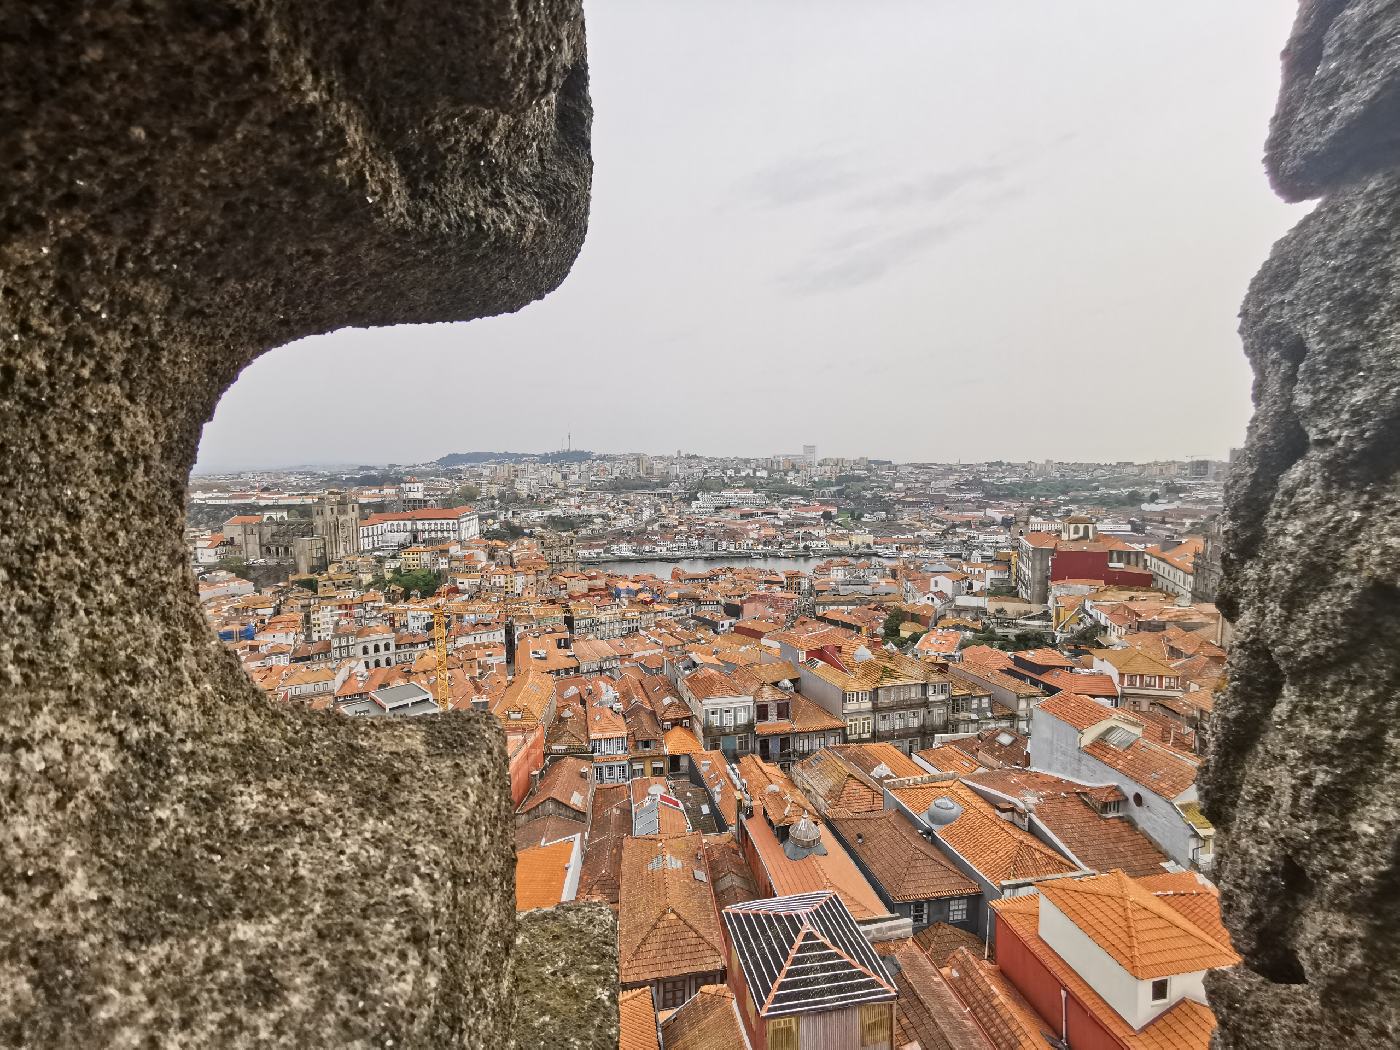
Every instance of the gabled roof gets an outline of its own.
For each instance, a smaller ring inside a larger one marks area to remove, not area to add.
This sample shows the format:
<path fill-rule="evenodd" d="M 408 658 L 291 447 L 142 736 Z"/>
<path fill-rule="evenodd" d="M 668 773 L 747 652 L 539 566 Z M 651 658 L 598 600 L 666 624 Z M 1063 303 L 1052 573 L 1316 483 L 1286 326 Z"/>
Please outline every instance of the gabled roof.
<path fill-rule="evenodd" d="M 857 812 L 883 808 L 883 794 L 870 778 L 862 773 L 831 748 L 823 748 L 794 766 L 794 775 L 801 780 L 826 811 Z"/>
<path fill-rule="evenodd" d="M 961 774 L 971 774 L 981 768 L 979 763 L 964 751 L 950 744 L 944 744 L 916 752 L 917 756 L 922 759 L 939 772 Z"/>
<path fill-rule="evenodd" d="M 991 883 L 998 885 L 1009 882 L 1032 881 L 1058 875 L 1070 874 L 1080 869 L 1025 831 L 1000 817 L 993 808 L 972 789 L 954 779 L 932 783 L 891 788 L 893 794 L 916 815 L 923 815 L 939 798 L 949 798 L 963 810 L 949 823 L 935 828 L 935 835 Z"/>
<path fill-rule="evenodd" d="M 587 813 L 592 786 L 591 762 L 575 757 L 564 757 L 556 760 L 546 767 L 534 789 L 517 810 L 519 814 L 528 813 L 546 800 L 552 800 L 582 815 Z"/>
<path fill-rule="evenodd" d="M 623 841 L 619 904 L 619 979 L 623 986 L 688 974 L 716 972 L 724 968 L 724 944 L 702 855 L 702 835 L 696 833 L 666 837 L 627 838 Z"/>
<path fill-rule="evenodd" d="M 822 892 L 752 902 L 725 909 L 724 920 L 750 995 L 760 1016 L 767 1017 L 841 1009 L 864 1003 L 893 1001 L 898 994 L 886 970 L 837 894 Z"/>
<path fill-rule="evenodd" d="M 762 817 L 755 815 L 741 820 L 756 858 L 755 875 L 761 868 L 776 895 L 789 896 L 831 891 L 838 894 L 846 908 L 860 921 L 891 916 L 889 910 L 830 829 L 818 826 L 819 848 L 795 859 L 790 858 L 772 829 Z"/>
<path fill-rule="evenodd" d="M 965 1005 L 996 1050 L 1044 1050 L 1049 1045 L 1047 1029 L 1034 1010 L 996 965 L 987 962 L 967 948 L 956 949 L 943 970 L 945 980 Z"/>
<path fill-rule="evenodd" d="M 632 831 L 632 812 L 628 787 L 624 784 L 600 785 L 595 790 L 590 807 L 585 852 L 578 894 L 579 899 L 602 900 L 615 905 L 619 898 L 619 877 L 623 842 Z"/>
<path fill-rule="evenodd" d="M 698 992 L 667 1017 L 660 1026 L 666 1050 L 751 1050 L 751 1044 L 738 1013 L 737 1003 L 733 992 L 726 985 L 709 985 L 698 988 Z"/>
<path fill-rule="evenodd" d="M 551 844 L 520 850 L 516 854 L 516 910 L 521 911 L 539 908 L 552 908 L 561 902 L 569 875 L 576 840 L 569 838 Z"/>
<path fill-rule="evenodd" d="M 1041 894 L 1136 979 L 1145 980 L 1233 965 L 1241 961 L 1232 949 L 1218 941 L 1123 872 L 1116 870 L 1104 874 L 1076 880 L 1066 879 L 1043 884 L 1040 888 Z"/>
<path fill-rule="evenodd" d="M 1079 795 L 1068 794 L 1040 800 L 1034 804 L 1034 817 L 1088 869 L 1101 872 L 1119 869 L 1134 877 L 1161 874 L 1168 858 L 1139 830 L 1125 819 L 1103 817 Z"/>
<path fill-rule="evenodd" d="M 889 742 L 839 744 L 828 748 L 838 758 L 871 777 L 877 784 L 887 779 L 924 775 L 926 771 L 906 754 Z"/>
<path fill-rule="evenodd" d="M 989 1050 L 990 1045 L 969 1013 L 945 981 L 939 970 L 919 948 L 907 942 L 892 953 L 896 966 L 892 977 L 899 994 L 896 1018 L 900 1032 L 896 1047 L 915 1043 L 924 1050 Z"/>
<path fill-rule="evenodd" d="M 957 949 L 966 948 L 976 953 L 979 958 L 984 954 L 984 944 L 982 938 L 962 928 L 941 922 L 934 922 L 914 934 L 913 941 L 935 966 L 942 968 Z"/>
<path fill-rule="evenodd" d="M 619 1028 L 618 1050 L 660 1050 L 657 1019 L 654 1011 L 651 988 L 647 987 L 621 991 L 618 998 Z"/>
<path fill-rule="evenodd" d="M 1140 1029 L 1135 1030 L 1059 955 L 1040 937 L 1038 931 L 1039 895 L 1023 895 L 993 902 L 992 907 L 996 915 L 999 938 L 1004 925 L 1009 934 L 1022 942 L 1041 965 L 1108 1030 L 1119 1043 L 1130 1050 L 1207 1050 L 1215 1024 L 1215 1018 L 1209 1007 L 1190 998 L 1184 998 Z"/>
<path fill-rule="evenodd" d="M 1082 732 L 1108 719 L 1116 718 L 1130 724 L 1141 725 L 1141 721 L 1125 711 L 1099 703 L 1089 697 L 1067 692 L 1061 692 L 1041 702 L 1035 710 L 1054 717 Z"/>
<path fill-rule="evenodd" d="M 814 807 L 778 766 L 764 761 L 754 754 L 740 756 L 735 766 L 756 811 L 762 810 L 773 827 L 780 827 L 793 824 Z"/>
<path fill-rule="evenodd" d="M 828 822 L 839 834 L 849 850 L 884 890 L 888 898 L 898 902 L 908 902 L 978 895 L 981 888 L 951 864 L 937 848 L 920 835 L 906 815 L 898 810 L 884 809 L 873 812 L 830 817 Z"/>
<path fill-rule="evenodd" d="M 1195 783 L 1197 764 L 1175 752 L 1139 739 L 1121 747 L 1100 738 L 1084 746 L 1081 752 L 1093 757 L 1138 784 L 1169 800 L 1174 800 Z"/>

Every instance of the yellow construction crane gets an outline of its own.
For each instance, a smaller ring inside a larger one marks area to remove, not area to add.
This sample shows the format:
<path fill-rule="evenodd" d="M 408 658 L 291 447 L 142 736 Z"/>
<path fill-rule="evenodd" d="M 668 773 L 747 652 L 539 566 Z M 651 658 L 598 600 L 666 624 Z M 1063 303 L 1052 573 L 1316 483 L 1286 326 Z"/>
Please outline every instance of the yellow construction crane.
<path fill-rule="evenodd" d="M 440 709 L 445 712 L 450 708 L 450 675 L 448 667 L 448 655 L 446 625 L 446 618 L 442 606 L 437 606 L 433 612 L 434 642 L 436 661 L 435 699 Z"/>

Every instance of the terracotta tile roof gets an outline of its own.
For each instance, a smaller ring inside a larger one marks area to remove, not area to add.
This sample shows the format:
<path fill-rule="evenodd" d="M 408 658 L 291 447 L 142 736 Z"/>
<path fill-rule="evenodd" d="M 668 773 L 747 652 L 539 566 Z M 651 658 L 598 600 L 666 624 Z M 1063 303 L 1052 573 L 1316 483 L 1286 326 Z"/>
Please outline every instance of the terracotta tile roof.
<path fill-rule="evenodd" d="M 898 810 L 889 809 L 874 812 L 830 817 L 828 823 L 840 836 L 850 853 L 857 858 L 890 898 L 897 902 L 906 902 L 978 895 L 981 888 L 951 864 L 937 847 L 920 835 L 908 817 Z"/>
<path fill-rule="evenodd" d="M 1036 895 L 1002 899 L 992 904 L 999 930 L 1004 923 L 1010 934 L 1021 941 L 1060 984 L 1083 1005 L 1127 1050 L 1208 1050 L 1216 1019 L 1208 1007 L 1191 999 L 1183 999 L 1137 1032 L 1067 963 L 1038 936 L 1039 899 Z"/>
<path fill-rule="evenodd" d="M 1009 728 L 993 728 L 983 729 L 974 737 L 960 738 L 951 742 L 951 746 L 963 751 L 977 760 L 982 766 L 1003 766 L 1020 767 L 1028 764 L 1029 737 Z"/>
<path fill-rule="evenodd" d="M 1101 673 L 1079 673 L 1057 668 L 1039 676 L 1041 681 L 1058 692 L 1072 693 L 1087 697 L 1097 697 L 1114 698 L 1118 697 L 1118 690 L 1111 676 Z"/>
<path fill-rule="evenodd" d="M 1050 648 L 1042 647 L 1013 654 L 1039 666 L 1050 668 L 1058 667 L 1065 668 L 1074 666 L 1073 662 L 1057 650 Z"/>
<path fill-rule="evenodd" d="M 701 852 L 703 837 L 695 833 L 668 837 L 626 838 L 623 843 L 619 903 L 619 981 L 625 986 L 676 976 L 721 971 L 725 966 L 724 942 Z"/>
<path fill-rule="evenodd" d="M 1050 902 L 1135 978 L 1144 980 L 1233 965 L 1241 961 L 1231 948 L 1222 944 L 1176 910 L 1121 871 L 1114 871 L 1077 880 L 1065 879 L 1041 885 L 1042 898 Z"/>
<path fill-rule="evenodd" d="M 659 834 L 664 836 L 683 835 L 691 829 L 683 808 L 672 792 L 665 777 L 634 777 L 628 784 L 633 816 L 632 835 Z"/>
<path fill-rule="evenodd" d="M 1034 804 L 1034 817 L 1088 869 L 1099 872 L 1119 869 L 1134 877 L 1161 874 L 1167 858 L 1145 835 L 1126 819 L 1102 816 L 1080 796 L 1072 794 L 1046 798 Z"/>
<path fill-rule="evenodd" d="M 907 755 L 889 742 L 875 742 L 838 745 L 827 749 L 840 759 L 869 776 L 877 783 L 890 778 L 899 778 L 924 775 L 926 771 Z"/>
<path fill-rule="evenodd" d="M 945 923 L 938 922 L 930 924 L 914 935 L 913 941 L 935 966 L 943 967 L 958 948 L 967 948 L 981 958 L 984 952 L 984 944 L 982 938 L 961 928 Z"/>
<path fill-rule="evenodd" d="M 1051 715 L 1082 732 L 1107 719 L 1116 718 L 1132 725 L 1142 725 L 1141 720 L 1128 712 L 1099 703 L 1089 697 L 1073 693 L 1061 692 L 1043 701 L 1037 706 L 1036 711 Z"/>
<path fill-rule="evenodd" d="M 827 732 L 837 732 L 845 728 L 845 721 L 832 715 L 819 705 L 797 692 L 775 698 L 789 702 L 790 719 L 756 723 L 755 732 L 760 735 L 780 735 L 792 733 Z"/>
<path fill-rule="evenodd" d="M 581 758 L 567 756 L 555 760 L 545 767 L 538 783 L 518 809 L 517 814 L 528 813 L 547 800 L 553 800 L 582 816 L 587 813 L 592 786 L 591 762 Z"/>
<path fill-rule="evenodd" d="M 680 726 L 675 726 L 670 729 L 666 730 L 663 736 L 663 745 L 665 752 L 669 755 L 693 755 L 703 750 L 703 746 L 693 730 Z"/>
<path fill-rule="evenodd" d="M 1103 649 L 1094 651 L 1095 656 L 1111 664 L 1122 674 L 1174 675 L 1175 673 L 1164 658 L 1159 659 L 1140 649 L 1125 648 L 1123 649 Z"/>
<path fill-rule="evenodd" d="M 653 1006 L 651 987 L 623 990 L 618 996 L 619 1024 L 619 1035 L 618 1050 L 660 1050 L 657 1019 Z"/>
<path fill-rule="evenodd" d="M 599 785 L 595 791 L 592 800 L 578 899 L 600 900 L 616 906 L 619 898 L 619 877 L 623 841 L 632 831 L 632 817 L 630 796 L 626 785 Z"/>
<path fill-rule="evenodd" d="M 800 781 L 821 812 L 858 812 L 883 808 L 883 793 L 870 778 L 851 765 L 834 749 L 824 748 L 794 766 L 792 774 L 795 782 Z"/>
<path fill-rule="evenodd" d="M 907 943 L 892 953 L 898 968 L 891 974 L 899 995 L 896 1011 L 897 1037 L 896 1046 L 902 1047 L 914 1044 L 922 1050 L 989 1050 L 990 1046 L 975 1021 L 948 985 L 939 971 L 919 949 Z"/>
<path fill-rule="evenodd" d="M 996 1050 L 1045 1050 L 1052 1032 L 1021 994 L 994 964 L 984 961 L 979 954 L 964 947 L 954 951 L 942 973 L 949 986 L 969 1010 L 981 1031 Z"/>
<path fill-rule="evenodd" d="M 666 1018 L 660 1026 L 666 1050 L 751 1050 L 751 1045 L 739 1016 L 736 1000 L 732 991 L 726 985 L 709 985 L 700 987 L 696 994 Z"/>
<path fill-rule="evenodd" d="M 784 896 L 831 891 L 838 894 L 849 911 L 859 922 L 891 913 L 882 900 L 829 829 L 821 828 L 821 841 L 827 852 L 811 854 L 795 861 L 788 858 L 772 830 L 761 816 L 744 817 L 742 823 L 775 896 Z"/>
<path fill-rule="evenodd" d="M 556 842 L 585 831 L 585 823 L 580 820 L 572 820 L 556 815 L 550 815 L 536 818 L 516 828 L 514 838 L 517 851 Z"/>
<path fill-rule="evenodd" d="M 1175 799 L 1195 783 L 1197 764 L 1166 749 L 1139 739 L 1123 747 L 1117 747 L 1102 739 L 1097 739 L 1081 748 L 1084 754 L 1092 756 L 1135 782 L 1169 800 Z"/>
<path fill-rule="evenodd" d="M 516 851 L 516 911 L 554 907 L 561 902 L 570 870 L 570 863 L 577 843 L 572 837 L 552 844 Z"/>
<path fill-rule="evenodd" d="M 799 673 L 796 667 L 789 661 L 765 662 L 747 667 L 748 673 L 761 683 L 772 684 L 782 681 L 791 681 L 795 685 L 799 678 Z"/>
<path fill-rule="evenodd" d="M 1158 873 L 1138 879 L 1138 883 L 1164 903 L 1175 909 L 1221 945 L 1232 946 L 1231 938 L 1221 919 L 1218 890 L 1203 877 L 1193 872 L 1176 872 L 1172 873 Z"/>
<path fill-rule="evenodd" d="M 940 798 L 948 798 L 962 807 L 962 812 L 950 823 L 934 828 L 937 837 L 964 859 L 993 884 L 1034 880 L 1077 872 L 1076 866 L 1026 832 L 1001 818 L 994 808 L 969 787 L 952 779 L 934 783 L 892 788 L 894 795 L 915 814 L 922 815 Z"/>
<path fill-rule="evenodd" d="M 735 767 L 756 811 L 763 811 L 773 827 L 782 827 L 796 823 L 805 813 L 814 812 L 815 808 L 779 767 L 750 754 L 739 757 Z"/>
<path fill-rule="evenodd" d="M 523 673 L 518 674 L 490 709 L 504 728 L 526 727 L 538 724 L 545 718 L 549 706 L 555 697 L 553 680 L 527 667 Z"/>
<path fill-rule="evenodd" d="M 595 702 L 587 707 L 588 729 L 590 740 L 613 739 L 627 736 L 627 724 L 622 714 L 614 710 L 610 704 Z"/>
<path fill-rule="evenodd" d="M 945 744 L 915 752 L 917 756 L 925 761 L 936 770 L 943 773 L 972 774 L 982 766 L 964 751 L 950 744 Z"/>
<path fill-rule="evenodd" d="M 698 701 L 718 697 L 751 696 L 756 684 L 745 681 L 736 675 L 728 675 L 711 667 L 701 667 L 684 678 L 684 685 Z"/>

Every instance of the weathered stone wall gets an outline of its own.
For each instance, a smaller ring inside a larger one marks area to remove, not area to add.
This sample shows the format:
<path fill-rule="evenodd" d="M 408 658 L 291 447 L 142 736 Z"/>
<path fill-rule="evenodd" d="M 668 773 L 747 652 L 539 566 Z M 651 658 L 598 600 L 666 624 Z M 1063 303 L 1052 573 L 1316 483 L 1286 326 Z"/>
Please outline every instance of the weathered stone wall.
<path fill-rule="evenodd" d="M 1213 976 L 1207 985 L 1220 1020 L 1219 1043 L 1229 1047 L 1391 1046 L 1400 1040 L 1400 558 L 1400 111 L 1400 5 L 1392 0 L 1306 0 L 1286 50 L 1281 98 L 1268 143 L 1267 167 L 1276 190 L 1290 201 L 1321 197 L 1314 211 L 1278 244 L 1252 285 L 1242 311 L 1242 335 L 1255 372 L 1255 412 L 1244 459 L 1228 490 L 1222 607 L 1239 627 L 1229 669 L 1230 686 L 1216 717 L 1203 786 L 1207 811 L 1224 835 L 1219 871 L 1227 920 L 1246 966 Z"/>
<path fill-rule="evenodd" d="M 51 0 L 0 6 L 0 675 L 0 1046 L 502 1046 L 508 1043 L 514 917 L 506 766 L 500 733 L 489 719 L 470 715 L 368 724 L 268 704 L 205 629 L 181 544 L 183 495 L 202 426 L 239 370 L 265 350 L 335 327 L 469 319 L 518 309 L 552 289 L 565 276 L 585 235 L 590 115 L 579 0 L 378 3 L 318 0 Z M 606 1032 L 611 977 L 573 1020 Z"/>

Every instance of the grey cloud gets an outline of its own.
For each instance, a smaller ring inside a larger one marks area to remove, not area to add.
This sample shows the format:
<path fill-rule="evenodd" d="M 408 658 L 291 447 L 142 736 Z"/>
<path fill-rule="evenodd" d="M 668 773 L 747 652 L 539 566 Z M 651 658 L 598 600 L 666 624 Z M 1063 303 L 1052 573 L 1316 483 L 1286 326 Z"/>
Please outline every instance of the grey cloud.
<path fill-rule="evenodd" d="M 827 154 L 791 158 L 766 167 L 742 181 L 739 186 L 740 193 L 748 202 L 767 207 L 776 207 L 814 201 L 843 194 L 860 183 L 861 179 L 849 166 L 846 158 Z"/>
<path fill-rule="evenodd" d="M 870 227 L 827 241 L 814 268 L 790 274 L 780 281 L 785 286 L 802 294 L 853 288 L 866 284 L 915 259 L 958 234 L 968 223 L 960 219 L 928 224 L 918 227 L 875 235 Z"/>
<path fill-rule="evenodd" d="M 916 205 L 939 204 L 966 188 L 981 185 L 997 184 L 1007 175 L 1008 167 L 1003 165 L 976 164 L 958 168 L 934 171 L 916 179 L 897 182 L 859 196 L 853 202 L 856 206 L 878 210 L 897 210 Z"/>

